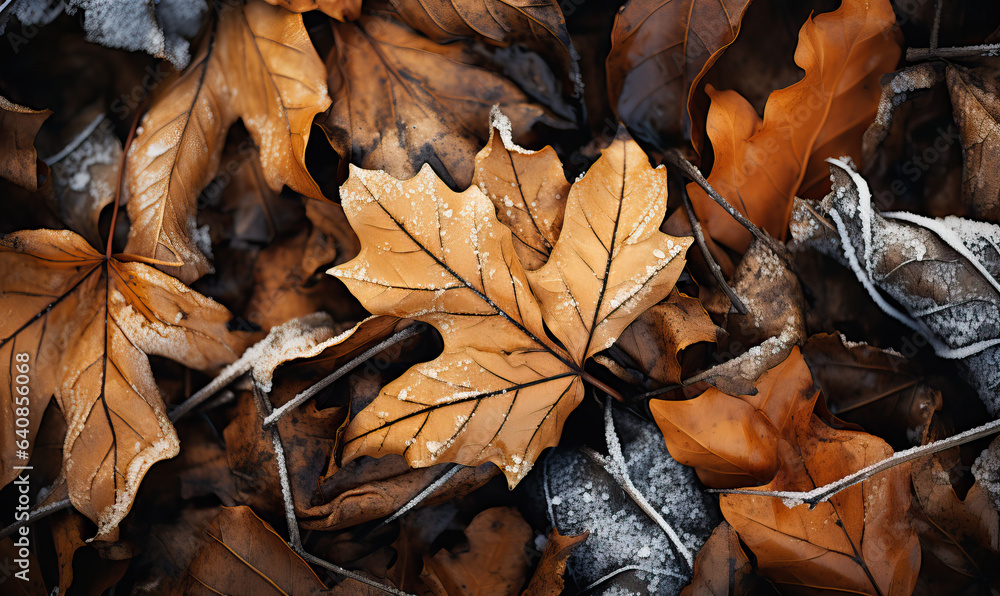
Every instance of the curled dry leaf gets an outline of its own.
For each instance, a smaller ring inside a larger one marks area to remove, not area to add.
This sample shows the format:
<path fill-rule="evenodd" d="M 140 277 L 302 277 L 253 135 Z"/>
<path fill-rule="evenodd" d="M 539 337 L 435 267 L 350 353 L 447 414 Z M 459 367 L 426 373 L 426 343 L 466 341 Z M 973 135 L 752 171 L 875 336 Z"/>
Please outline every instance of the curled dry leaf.
<path fill-rule="evenodd" d="M 243 342 L 225 328 L 232 315 L 224 308 L 147 265 L 104 257 L 73 232 L 41 230 L 9 234 L 0 245 L 0 312 L 6 313 L 0 322 L 0 349 L 6 362 L 23 363 L 29 377 L 31 436 L 36 432 L 49 397 L 54 395 L 68 423 L 63 452 L 64 470 L 73 506 L 98 524 L 99 536 L 112 538 L 118 524 L 127 513 L 144 474 L 155 462 L 177 455 L 177 436 L 167 417 L 146 354 L 163 356 L 195 369 L 212 370 L 236 359 Z M 9 483 L 16 475 L 16 435 L 8 433 L 2 447 L 2 482 Z M 14 385 L 8 384 L 3 388 L 0 424 L 13 429 Z"/>
<path fill-rule="evenodd" d="M 963 170 L 963 191 L 964 199 L 972 217 L 1000 223 L 1000 178 L 997 174 L 999 163 L 996 158 L 1000 153 L 1000 87 L 997 82 L 1000 71 L 990 65 L 968 68 L 958 65 L 948 65 L 946 72 L 946 79 L 953 106 L 955 119 L 959 126 L 964 157 Z"/>
<path fill-rule="evenodd" d="M 914 330 L 916 338 L 927 341 L 939 356 L 960 361 L 980 397 L 993 414 L 1000 412 L 1000 400 L 996 391 L 1000 380 L 1000 226 L 954 217 L 933 219 L 906 212 L 880 213 L 872 204 L 872 196 L 866 181 L 847 164 L 831 159 L 834 184 L 833 191 L 820 205 L 811 207 L 803 201 L 796 210 L 793 232 L 797 243 L 811 246 L 848 264 L 872 298 L 887 314 Z M 899 309 L 883 297 L 883 292 L 904 310 Z"/>
<path fill-rule="evenodd" d="M 493 205 L 476 186 L 455 194 L 425 166 L 417 176 L 404 182 L 383 173 L 354 169 L 341 191 L 344 208 L 363 245 L 359 257 L 329 272 L 341 279 L 370 312 L 415 318 L 433 324 L 444 336 L 445 352 L 434 361 L 416 366 L 382 390 L 376 400 L 354 418 L 345 436 L 345 458 L 401 452 L 413 466 L 425 466 L 445 460 L 474 466 L 490 460 L 500 466 L 512 487 L 525 475 L 541 451 L 557 442 L 566 417 L 583 397 L 584 360 L 611 345 L 637 316 L 667 295 L 679 276 L 690 239 L 672 238 L 656 230 L 665 212 L 666 173 L 662 168 L 653 169 L 641 149 L 621 130 L 617 139 L 570 191 L 562 232 L 545 267 L 526 273 L 516 256 L 511 231 L 499 222 Z M 562 344 L 549 339 L 542 320 Z M 428 214 L 417 221 L 408 215 L 415 212 Z"/>
<path fill-rule="evenodd" d="M 281 594 L 310 595 L 329 594 L 326 587 L 306 562 L 290 548 L 271 526 L 256 516 L 248 506 L 223 507 L 218 515 L 204 530 L 203 545 L 187 570 L 188 577 L 183 593 L 195 595 L 226 594 Z M 347 589 L 342 583 L 338 588 Z"/>
<path fill-rule="evenodd" d="M 756 224 L 778 238 L 785 238 L 794 196 L 825 182 L 826 172 L 825 158 L 849 154 L 860 159 L 862 134 L 876 115 L 880 98 L 879 77 L 894 69 L 901 53 L 894 31 L 894 15 L 889 0 L 846 0 L 838 10 L 810 18 L 802 28 L 794 60 L 805 72 L 803 80 L 769 95 L 762 120 L 751 105 L 735 91 L 720 91 L 707 87 L 712 102 L 708 114 L 707 129 L 714 153 L 714 163 L 708 181 L 718 192 Z M 687 186 L 694 206 L 709 235 L 734 250 L 745 251 L 751 235 L 694 183 Z"/>
<path fill-rule="evenodd" d="M 780 466 L 779 442 L 793 432 L 791 425 L 801 411 L 812 412 L 818 395 L 808 368 L 796 346 L 785 360 L 762 375 L 753 386 L 758 390 L 754 395 L 731 396 L 713 387 L 693 399 L 680 401 L 651 400 L 649 407 L 666 440 L 671 456 L 681 463 L 694 467 L 701 481 L 713 488 L 729 488 L 770 482 Z"/>
<path fill-rule="evenodd" d="M 720 502 L 722 513 L 756 557 L 759 574 L 785 590 L 813 590 L 820 589 L 868 594 L 907 595 L 912 593 L 920 563 L 919 541 L 907 517 L 910 502 L 908 466 L 904 464 L 890 469 L 841 491 L 813 507 L 769 496 L 738 494 L 722 495 Z M 836 430 L 823 423 L 808 406 L 792 411 L 776 444 L 781 465 L 774 479 L 760 490 L 775 491 L 806 491 L 836 480 L 892 455 L 892 450 L 882 439 L 860 432 Z"/>
<path fill-rule="evenodd" d="M 675 384 L 681 381 L 681 365 L 678 359 L 680 351 L 698 342 L 716 342 L 717 328 L 698 299 L 688 296 L 674 289 L 665 301 L 650 308 L 637 318 L 621 335 L 615 345 L 629 356 L 642 376 L 664 385 Z"/>
<path fill-rule="evenodd" d="M 675 145 L 683 136 L 685 113 L 690 92 L 726 47 L 736 39 L 743 15 L 751 0 L 725 0 L 720 2 L 697 0 L 629 0 L 617 14 L 611 36 L 612 49 L 607 59 L 608 87 L 612 104 L 619 117 L 636 136 L 662 149 Z"/>
<path fill-rule="evenodd" d="M 323 195 L 303 165 L 313 117 L 331 105 L 326 89 L 326 71 L 309 39 L 300 15 L 254 0 L 240 9 L 223 11 L 216 28 L 191 66 L 160 86 L 130 148 L 126 167 L 131 225 L 126 252 L 182 265 L 163 268 L 188 284 L 212 269 L 205 253 L 211 250 L 204 232 L 196 229 L 197 197 L 219 169 L 227 129 L 240 117 L 260 148 L 260 159 L 267 182 L 274 191 L 285 185 L 305 195 L 319 199 Z"/>
<path fill-rule="evenodd" d="M 527 150 L 515 144 L 512 138 L 512 126 L 510 120 L 500 111 L 497 105 L 490 112 L 490 135 L 485 147 L 475 157 L 475 170 L 472 182 L 495 204 L 498 219 L 512 231 L 515 251 L 524 268 L 529 271 L 536 270 L 546 262 L 562 227 L 565 207 L 570 188 L 557 154 L 549 145 L 539 151 Z"/>
<path fill-rule="evenodd" d="M 494 507 L 479 513 L 469 524 L 465 531 L 468 542 L 468 548 L 459 552 L 440 551 L 432 556 L 424 556 L 424 567 L 420 577 L 434 595 L 443 596 L 459 594 L 479 595 L 504 594 L 515 594 L 526 581 L 530 565 L 523 551 L 533 535 L 531 528 L 516 509 L 511 507 Z"/>
<path fill-rule="evenodd" d="M 29 190 L 37 190 L 39 185 L 38 159 L 34 144 L 34 140 L 39 128 L 52 112 L 48 110 L 34 110 L 11 102 L 0 95 L 0 154 L 3 158 L 0 162 L 0 177 L 8 179 Z"/>
<path fill-rule="evenodd" d="M 547 537 L 542 554 L 535 571 L 529 583 L 522 596 L 558 596 L 563 593 L 565 586 L 564 575 L 566 571 L 567 561 L 575 548 L 586 540 L 588 533 L 584 532 L 578 535 L 563 536 L 554 527 Z"/>
<path fill-rule="evenodd" d="M 265 0 L 270 4 L 282 7 L 290 11 L 300 13 L 318 10 L 339 21 L 345 21 L 357 19 L 360 15 L 362 0 Z"/>
<path fill-rule="evenodd" d="M 332 23 L 336 44 L 326 59 L 333 105 L 322 125 L 332 145 L 340 155 L 365 168 L 382 170 L 399 179 L 412 177 L 423 164 L 429 163 L 443 180 L 454 188 L 466 188 L 472 179 L 475 155 L 485 136 L 485 123 L 493 105 L 499 104 L 511 118 L 513 135 L 520 137 L 538 120 L 555 126 L 560 123 L 534 102 L 514 83 L 486 67 L 486 62 L 473 42 L 464 40 L 443 44 L 425 38 L 386 12 L 364 13 L 355 23 Z"/>

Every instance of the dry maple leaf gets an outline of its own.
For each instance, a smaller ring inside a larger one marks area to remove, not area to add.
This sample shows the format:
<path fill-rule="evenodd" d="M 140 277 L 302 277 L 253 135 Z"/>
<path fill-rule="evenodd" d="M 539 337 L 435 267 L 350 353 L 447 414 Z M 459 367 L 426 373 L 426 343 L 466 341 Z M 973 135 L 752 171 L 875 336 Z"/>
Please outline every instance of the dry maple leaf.
<path fill-rule="evenodd" d="M 218 171 L 227 130 L 240 117 L 260 148 L 260 160 L 268 185 L 277 192 L 284 184 L 309 197 L 322 198 L 322 194 L 303 163 L 313 117 L 331 105 L 326 88 L 326 71 L 309 38 L 300 15 L 253 0 L 243 8 L 224 11 L 201 53 L 188 69 L 161 85 L 131 145 L 126 166 L 131 227 L 125 252 L 183 265 L 164 268 L 188 284 L 212 269 L 197 240 L 196 222 L 197 197 Z"/>
<path fill-rule="evenodd" d="M 359 257 L 331 270 L 372 313 L 414 318 L 434 325 L 444 337 L 445 352 L 433 361 L 415 366 L 381 391 L 377 399 L 353 419 L 345 437 L 345 458 L 400 452 L 412 466 L 423 467 L 445 460 L 473 466 L 491 460 L 503 470 L 511 487 L 525 475 L 542 450 L 557 443 L 565 419 L 583 397 L 584 360 L 611 345 L 634 319 L 669 293 L 681 271 L 690 238 L 674 238 L 657 231 L 666 209 L 666 171 L 652 168 L 642 150 L 623 130 L 589 171 L 570 189 L 562 231 L 545 266 L 527 274 L 516 255 L 511 231 L 498 221 L 494 207 L 477 186 L 455 194 L 425 166 L 414 178 L 401 182 L 384 173 L 353 169 L 341 192 L 344 209 L 363 244 Z M 560 342 L 550 339 L 546 326 Z"/>
<path fill-rule="evenodd" d="M 0 353 L 5 361 L 26 364 L 30 402 L 30 437 L 34 437 L 50 396 L 54 396 L 68 423 L 63 448 L 63 469 L 73 506 L 98 524 L 98 534 L 108 536 L 127 513 L 144 474 L 156 462 L 177 455 L 178 438 L 167 417 L 146 354 L 165 356 L 194 369 L 209 370 L 235 360 L 242 343 L 225 328 L 232 315 L 224 308 L 149 265 L 104 257 L 71 231 L 35 230 L 9 234 L 0 245 Z M 0 461 L 3 485 L 16 476 L 17 436 L 5 432 Z M 13 429 L 14 385 L 8 382 L 0 392 L 0 425 Z"/>
<path fill-rule="evenodd" d="M 794 61 L 806 72 L 802 80 L 769 96 L 762 120 L 751 105 L 735 91 L 717 91 L 707 88 L 712 101 L 706 126 L 715 157 L 708 182 L 748 218 L 777 238 L 785 238 L 793 198 L 825 180 L 828 174 L 824 158 L 849 155 L 860 159 L 862 135 L 877 113 L 880 97 L 879 77 L 895 68 L 901 50 L 894 34 L 894 14 L 888 0 L 845 0 L 838 10 L 809 19 L 801 29 Z M 747 247 L 751 236 L 698 186 L 692 183 L 687 187 L 697 214 L 714 240 L 741 252 Z"/>
<path fill-rule="evenodd" d="M 636 136 L 661 148 L 668 147 L 681 138 L 684 118 L 690 92 L 723 51 L 736 39 L 744 13 L 750 5 L 750 0 L 629 0 L 618 13 L 611 35 L 612 47 L 607 59 L 608 90 L 612 104 L 620 118 Z"/>

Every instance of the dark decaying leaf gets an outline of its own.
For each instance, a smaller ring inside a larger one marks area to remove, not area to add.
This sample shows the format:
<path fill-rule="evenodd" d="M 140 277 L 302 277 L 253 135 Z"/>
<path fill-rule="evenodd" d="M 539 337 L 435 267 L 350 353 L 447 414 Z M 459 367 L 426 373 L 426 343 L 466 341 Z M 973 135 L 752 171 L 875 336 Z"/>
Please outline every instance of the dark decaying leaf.
<path fill-rule="evenodd" d="M 963 197 L 971 217 L 1000 223 L 1000 178 L 997 174 L 998 168 L 997 156 L 1000 152 L 1000 123 L 1000 106 L 998 78 L 1000 71 L 990 63 L 974 68 L 969 68 L 959 65 L 949 65 L 946 72 L 947 83 L 954 108 L 954 115 L 962 136 L 961 142 L 964 156 L 963 171 Z"/>
<path fill-rule="evenodd" d="M 928 386 L 900 354 L 878 349 L 866 344 L 853 343 L 838 335 L 826 334 L 811 337 L 801 351 L 833 414 L 845 420 L 859 424 L 868 431 L 884 439 L 896 449 L 900 450 L 927 442 L 931 418 L 942 405 L 941 392 Z"/>
<path fill-rule="evenodd" d="M 473 41 L 464 39 L 443 45 L 424 37 L 386 12 L 367 12 L 353 23 L 332 23 L 336 44 L 326 59 L 333 105 L 321 124 L 337 153 L 364 168 L 382 170 L 399 179 L 410 178 L 427 162 L 451 188 L 466 188 L 472 181 L 475 155 L 488 133 L 488 117 L 492 106 L 498 103 L 513 123 L 513 135 L 520 140 L 536 121 L 557 126 L 559 122 L 511 81 L 490 68 Z"/>
<path fill-rule="evenodd" d="M 752 566 L 740 543 L 738 534 L 728 522 L 722 521 L 705 543 L 696 560 L 692 582 L 681 592 L 681 596 L 748 596 L 755 593 L 755 589 L 759 589 L 758 578 L 754 575 Z"/>
<path fill-rule="evenodd" d="M 611 101 L 619 117 L 634 135 L 662 150 L 676 144 L 684 136 L 684 124 L 690 91 L 727 46 L 736 39 L 744 13 L 750 5 L 750 0 L 727 0 L 716 2 L 697 0 L 628 0 L 616 16 L 611 38 L 612 48 L 607 60 L 608 85 Z"/>

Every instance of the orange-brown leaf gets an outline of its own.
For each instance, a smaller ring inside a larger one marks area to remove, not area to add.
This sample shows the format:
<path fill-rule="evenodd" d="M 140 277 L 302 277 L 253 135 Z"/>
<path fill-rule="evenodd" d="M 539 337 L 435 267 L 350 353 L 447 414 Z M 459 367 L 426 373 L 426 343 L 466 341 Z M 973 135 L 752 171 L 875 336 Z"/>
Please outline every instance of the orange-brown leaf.
<path fill-rule="evenodd" d="M 38 190 L 39 176 L 37 169 L 38 159 L 34 144 L 35 134 L 52 112 L 48 109 L 36 111 L 12 102 L 0 95 L 0 177 L 6 178 L 31 191 Z"/>
<path fill-rule="evenodd" d="M 709 85 L 707 89 L 712 101 L 706 127 L 716 157 L 707 181 L 747 217 L 777 238 L 785 238 L 793 196 L 807 192 L 828 178 L 827 158 L 848 155 L 860 160 L 862 135 L 875 116 L 880 98 L 879 78 L 894 68 L 901 54 L 895 33 L 894 14 L 888 0 L 845 0 L 839 9 L 809 19 L 801 29 L 794 62 L 806 72 L 802 80 L 769 96 L 762 121 L 752 106 L 735 91 L 717 91 Z M 716 240 L 742 253 L 749 243 L 750 235 L 699 187 L 693 183 L 687 187 L 700 220 L 705 223 L 709 234 Z"/>
<path fill-rule="evenodd" d="M 503 470 L 511 487 L 525 475 L 543 449 L 557 443 L 565 419 L 582 398 L 583 360 L 608 346 L 638 315 L 667 295 L 679 276 L 691 238 L 673 238 L 657 231 L 665 211 L 666 175 L 663 168 L 653 169 L 639 147 L 623 132 L 569 193 L 563 230 L 545 267 L 527 274 L 516 256 L 511 231 L 498 220 L 494 207 L 476 185 L 461 193 L 454 193 L 426 167 L 412 180 L 399 181 L 384 173 L 354 169 L 340 192 L 345 210 L 363 245 L 359 257 L 332 270 L 370 312 L 424 320 L 442 331 L 445 352 L 433 361 L 415 366 L 384 388 L 374 402 L 357 415 L 345 433 L 345 458 L 401 452 L 413 466 L 425 466 L 445 460 L 474 466 L 491 460 Z M 542 319 L 562 345 L 550 340 Z"/>
<path fill-rule="evenodd" d="M 223 11 L 216 33 L 189 68 L 161 86 L 130 147 L 126 169 L 129 196 L 128 211 L 132 224 L 125 252 L 182 264 L 164 268 L 188 284 L 213 269 L 196 240 L 196 198 L 218 170 L 226 132 L 240 117 L 260 147 L 260 159 L 268 186 L 277 191 L 284 185 L 310 197 L 321 198 L 322 194 L 305 167 L 304 158 L 313 117 L 329 106 L 325 68 L 312 46 L 300 15 L 254 0 L 241 9 Z"/>
<path fill-rule="evenodd" d="M 565 585 L 564 576 L 568 559 L 574 549 L 588 538 L 588 532 L 573 536 L 561 535 L 556 528 L 553 528 L 549 535 L 537 567 L 523 595 L 528 596 L 559 596 L 563 592 Z"/>
<path fill-rule="evenodd" d="M 360 15 L 362 2 L 358 0 L 265 0 L 270 4 L 282 7 L 290 11 L 300 13 L 318 10 L 340 21 L 344 21 L 357 19 Z"/>
<path fill-rule="evenodd" d="M 693 466 L 704 484 L 717 488 L 730 488 L 771 481 L 780 466 L 779 441 L 795 430 L 790 425 L 803 412 L 812 412 L 818 396 L 809 369 L 796 346 L 781 364 L 765 372 L 755 384 L 758 394 L 751 396 L 730 396 L 713 387 L 692 400 L 678 401 L 654 400 L 650 402 L 650 409 L 665 438 L 672 457 L 683 464 Z"/>
<path fill-rule="evenodd" d="M 0 323 L 0 355 L 13 364 L 17 354 L 26 353 L 31 403 L 32 436 L 50 395 L 54 395 L 68 422 L 62 464 L 73 506 L 98 524 L 99 535 L 110 535 L 128 511 L 143 476 L 152 464 L 177 454 L 178 439 L 167 417 L 146 354 L 165 356 L 192 368 L 209 370 L 233 361 L 243 345 L 225 326 L 231 317 L 226 309 L 147 265 L 104 258 L 73 232 L 40 230 L 7 235 L 0 246 Z M 17 474 L 13 433 L 5 436 L 1 459 L 4 485 Z M 6 383 L 0 394 L 1 412 L 13 412 L 14 386 Z"/>
<path fill-rule="evenodd" d="M 908 464 L 888 470 L 840 492 L 812 508 L 806 504 L 787 503 L 776 497 L 735 494 L 725 495 L 720 500 L 722 513 L 756 557 L 759 574 L 791 593 L 814 593 L 817 589 L 865 594 L 908 595 L 912 593 L 920 563 L 920 546 L 907 514 L 910 503 Z M 862 432 L 836 430 L 826 425 L 808 409 L 801 409 L 789 421 L 789 432 L 778 442 L 781 466 L 773 481 L 759 489 L 769 491 L 807 491 L 834 481 L 890 456 L 893 450 L 881 439 Z"/>

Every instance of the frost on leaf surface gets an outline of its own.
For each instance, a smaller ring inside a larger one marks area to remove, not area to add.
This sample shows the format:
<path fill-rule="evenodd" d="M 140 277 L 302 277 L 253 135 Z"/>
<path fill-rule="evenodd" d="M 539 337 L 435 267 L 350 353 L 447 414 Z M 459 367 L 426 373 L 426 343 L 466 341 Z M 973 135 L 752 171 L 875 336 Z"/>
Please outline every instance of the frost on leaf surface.
<path fill-rule="evenodd" d="M 588 539 L 573 550 L 566 569 L 581 590 L 612 594 L 676 594 L 691 581 L 692 571 L 684 556 L 667 532 L 624 492 L 618 481 L 597 461 L 581 450 L 558 447 L 545 456 L 539 464 L 540 472 L 527 480 L 525 496 L 533 512 L 562 534 L 589 532 Z M 719 521 L 717 508 L 705 495 L 692 470 L 672 459 L 655 424 L 641 419 L 629 411 L 615 407 L 613 413 L 614 427 L 632 484 L 674 532 L 688 553 L 697 553 Z"/>
<path fill-rule="evenodd" d="M 545 266 L 527 273 L 518 258 L 511 231 L 497 217 L 496 208 L 477 185 L 456 194 L 426 166 L 414 177 L 403 182 L 384 173 L 354 168 L 340 193 L 345 212 L 363 244 L 359 257 L 332 270 L 371 313 L 419 319 L 435 326 L 444 337 L 444 353 L 435 360 L 415 366 L 381 391 L 375 401 L 355 417 L 345 435 L 345 458 L 401 453 L 412 466 L 428 466 L 445 460 L 474 466 L 491 460 L 501 468 L 512 486 L 522 479 L 544 448 L 557 444 L 565 419 L 583 397 L 583 362 L 594 353 L 607 348 L 636 317 L 668 295 L 682 269 L 690 238 L 674 238 L 658 231 L 666 209 L 666 172 L 651 167 L 643 151 L 622 131 L 585 176 L 570 189 L 563 228 Z M 549 339 L 543 321 L 560 342 Z"/>
<path fill-rule="evenodd" d="M 865 180 L 845 163 L 832 159 L 833 189 L 820 206 L 820 211 L 828 215 L 832 226 L 809 225 L 807 208 L 796 209 L 795 217 L 803 221 L 792 226 L 796 242 L 808 245 L 837 258 L 850 267 L 876 303 L 888 314 L 926 338 L 939 357 L 960 360 L 983 401 L 995 416 L 1000 410 L 1000 399 L 996 394 L 1000 381 L 1000 226 L 954 217 L 934 219 L 906 212 L 881 213 L 873 206 L 871 193 Z"/>

